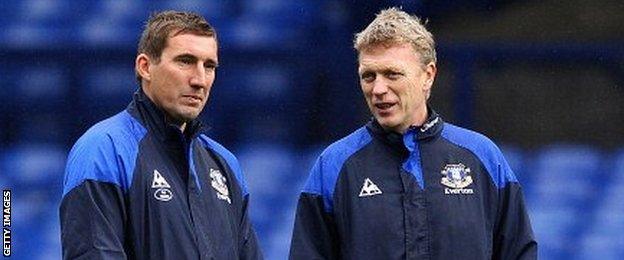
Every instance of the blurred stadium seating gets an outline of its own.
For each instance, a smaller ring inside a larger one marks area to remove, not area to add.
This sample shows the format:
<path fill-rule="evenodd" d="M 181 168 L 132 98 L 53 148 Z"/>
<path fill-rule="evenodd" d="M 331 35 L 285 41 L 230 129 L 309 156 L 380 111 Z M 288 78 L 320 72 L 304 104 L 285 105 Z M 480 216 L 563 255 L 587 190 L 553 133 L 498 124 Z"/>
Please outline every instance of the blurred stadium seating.
<path fill-rule="evenodd" d="M 292 1 L 285 0 L 217 1 L 187 0 L 126 1 L 122 0 L 79 1 L 24 0 L 1 2 L 0 7 L 0 133 L 0 187 L 13 190 L 13 257 L 17 259 L 57 259 L 61 257 L 58 213 L 65 160 L 72 143 L 92 124 L 123 109 L 137 88 L 133 67 L 136 44 L 145 18 L 154 10 L 173 9 L 191 10 L 204 14 L 217 29 L 220 43 L 220 65 L 207 109 L 201 116 L 209 123 L 211 136 L 233 150 L 241 162 L 251 194 L 251 215 L 267 259 L 286 259 L 298 194 L 316 157 L 325 144 L 345 135 L 367 120 L 368 115 L 358 87 L 351 37 L 383 6 L 398 5 L 429 17 L 439 44 L 440 70 L 431 103 L 450 121 L 485 133 L 497 140 L 523 187 L 539 246 L 540 259 L 618 259 L 624 252 L 624 151 L 622 92 L 624 49 L 619 31 L 612 33 L 600 31 L 609 26 L 595 26 L 595 36 L 606 41 L 618 35 L 615 43 L 594 43 L 563 38 L 557 43 L 540 41 L 538 36 L 526 45 L 513 34 L 500 42 L 490 40 L 480 29 L 491 26 L 493 31 L 521 27 L 494 14 L 509 14 L 509 7 L 520 6 L 518 13 L 529 12 L 538 1 L 370 1 L 360 5 L 324 0 Z M 491 15 L 498 22 L 474 18 L 471 13 Z M 601 122 L 611 127 L 601 133 L 593 127 Z M 452 24 L 440 24 L 456 17 L 464 19 Z M 464 35 L 456 35 L 471 18 Z M 584 69 L 585 64 L 597 65 L 590 71 Z M 472 37 L 482 37 L 483 42 L 474 43 Z M 565 105 L 558 109 L 548 109 L 556 104 Z"/>

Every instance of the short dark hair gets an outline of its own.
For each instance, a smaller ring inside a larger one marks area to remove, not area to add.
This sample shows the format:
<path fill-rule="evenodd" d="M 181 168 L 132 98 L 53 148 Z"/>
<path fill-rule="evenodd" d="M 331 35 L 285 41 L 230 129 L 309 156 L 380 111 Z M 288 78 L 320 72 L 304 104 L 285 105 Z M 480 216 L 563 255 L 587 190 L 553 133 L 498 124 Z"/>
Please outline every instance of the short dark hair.
<path fill-rule="evenodd" d="M 196 13 L 191 12 L 169 11 L 171 10 L 153 13 L 147 22 L 141 35 L 137 50 L 137 55 L 144 53 L 156 62 L 160 62 L 160 57 L 167 43 L 168 38 L 174 36 L 185 33 L 189 33 L 204 36 L 213 37 L 216 42 L 217 38 L 215 29 L 200 15 Z M 137 81 L 141 82 L 141 76 L 136 72 Z"/>

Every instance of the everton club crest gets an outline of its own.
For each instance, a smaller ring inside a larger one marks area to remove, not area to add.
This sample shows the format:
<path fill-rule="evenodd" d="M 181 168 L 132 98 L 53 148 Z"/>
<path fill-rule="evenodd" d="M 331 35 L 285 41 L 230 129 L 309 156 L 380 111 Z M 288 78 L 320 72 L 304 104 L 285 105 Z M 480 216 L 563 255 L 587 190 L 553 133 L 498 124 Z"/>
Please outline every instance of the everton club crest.
<path fill-rule="evenodd" d="M 472 194 L 474 193 L 473 189 L 467 187 L 474 182 L 470 175 L 471 169 L 460 163 L 456 164 L 447 164 L 441 172 L 444 177 L 441 178 L 441 184 L 442 184 L 448 187 L 444 189 L 445 194 Z"/>
<path fill-rule="evenodd" d="M 231 204 L 231 201 L 229 196 L 229 192 L 228 188 L 226 184 L 226 178 L 222 175 L 220 171 L 211 168 L 209 174 L 212 180 L 211 182 L 211 186 L 215 189 L 216 193 L 218 199 L 224 200 Z"/>

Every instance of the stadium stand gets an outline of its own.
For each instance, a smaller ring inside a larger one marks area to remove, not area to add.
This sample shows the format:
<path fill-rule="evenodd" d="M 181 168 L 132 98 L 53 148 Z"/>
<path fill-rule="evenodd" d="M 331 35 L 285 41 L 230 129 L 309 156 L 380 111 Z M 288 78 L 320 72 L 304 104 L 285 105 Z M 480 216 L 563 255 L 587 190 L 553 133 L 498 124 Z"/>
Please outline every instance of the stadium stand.
<path fill-rule="evenodd" d="M 136 46 L 143 21 L 153 11 L 167 9 L 192 10 L 204 14 L 217 29 L 220 39 L 220 65 L 207 109 L 201 116 L 209 124 L 211 137 L 234 151 L 242 165 L 251 195 L 251 213 L 266 259 L 286 259 L 298 194 L 316 157 L 324 146 L 359 127 L 369 117 L 357 83 L 355 54 L 351 47 L 353 34 L 382 6 L 397 5 L 428 18 L 439 45 L 440 68 L 431 103 L 450 122 L 484 132 L 498 143 L 523 186 L 539 246 L 540 259 L 617 259 L 624 254 L 624 138 L 622 134 L 624 113 L 622 25 L 623 5 L 617 1 L 601 8 L 576 0 L 577 5 L 553 1 L 382 1 L 352 4 L 348 1 L 310 0 L 306 1 L 266 0 L 201 1 L 45 0 L 4 1 L 0 6 L 0 130 L 0 187 L 13 189 L 14 255 L 15 259 L 57 259 L 61 257 L 58 212 L 65 160 L 71 144 L 92 124 L 125 108 L 137 86 L 133 70 Z M 569 33 L 564 20 L 577 27 Z M 520 23 L 524 17 L 532 17 L 526 24 Z M 563 18 L 555 14 L 570 14 Z"/>

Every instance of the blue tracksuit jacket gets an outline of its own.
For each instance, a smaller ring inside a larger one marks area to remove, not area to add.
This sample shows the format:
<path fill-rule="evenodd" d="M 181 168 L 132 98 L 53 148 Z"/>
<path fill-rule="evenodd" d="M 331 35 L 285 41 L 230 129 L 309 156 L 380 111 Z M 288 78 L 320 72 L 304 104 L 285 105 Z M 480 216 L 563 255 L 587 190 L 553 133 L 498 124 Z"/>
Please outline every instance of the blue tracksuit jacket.
<path fill-rule="evenodd" d="M 290 259 L 521 259 L 536 259 L 537 246 L 525 207 L 521 188 L 499 149 L 487 138 L 477 133 L 446 123 L 430 109 L 428 120 L 421 128 L 412 127 L 403 135 L 386 131 L 374 120 L 346 137 L 329 146 L 319 157 L 299 198 L 290 254 Z"/>
<path fill-rule="evenodd" d="M 164 114 L 139 90 L 126 110 L 93 126 L 76 142 L 69 155 L 65 174 L 63 197 L 60 209 L 63 255 L 64 259 L 262 259 L 256 239 L 247 214 L 248 195 L 238 161 L 228 150 L 206 136 L 199 122 L 187 123 L 187 130 L 183 133 L 176 127 L 166 123 Z"/>

